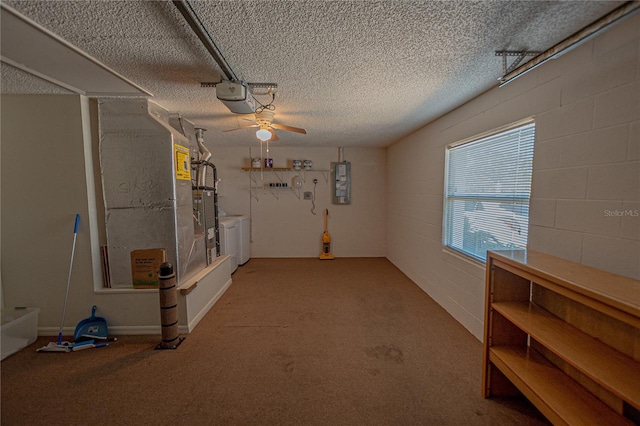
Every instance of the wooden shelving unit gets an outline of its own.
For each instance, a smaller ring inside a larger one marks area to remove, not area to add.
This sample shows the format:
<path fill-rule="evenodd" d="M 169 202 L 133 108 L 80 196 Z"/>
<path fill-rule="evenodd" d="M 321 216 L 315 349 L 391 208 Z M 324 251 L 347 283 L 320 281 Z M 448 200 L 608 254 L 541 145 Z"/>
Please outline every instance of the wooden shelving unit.
<path fill-rule="evenodd" d="M 486 275 L 485 322 L 482 383 L 484 397 L 522 393 L 554 424 L 614 425 L 639 423 L 640 417 L 640 281 L 617 275 L 534 251 L 496 251 L 488 253 Z"/>

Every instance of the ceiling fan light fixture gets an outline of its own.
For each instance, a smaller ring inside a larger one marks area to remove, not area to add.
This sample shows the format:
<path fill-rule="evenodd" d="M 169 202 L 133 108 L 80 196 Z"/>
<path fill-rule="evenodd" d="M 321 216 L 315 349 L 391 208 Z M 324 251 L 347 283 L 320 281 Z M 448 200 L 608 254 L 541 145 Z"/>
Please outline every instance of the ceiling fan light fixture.
<path fill-rule="evenodd" d="M 256 133 L 256 137 L 262 141 L 266 141 L 270 140 L 272 136 L 271 134 L 272 133 L 267 130 L 263 128 L 260 128 Z"/>

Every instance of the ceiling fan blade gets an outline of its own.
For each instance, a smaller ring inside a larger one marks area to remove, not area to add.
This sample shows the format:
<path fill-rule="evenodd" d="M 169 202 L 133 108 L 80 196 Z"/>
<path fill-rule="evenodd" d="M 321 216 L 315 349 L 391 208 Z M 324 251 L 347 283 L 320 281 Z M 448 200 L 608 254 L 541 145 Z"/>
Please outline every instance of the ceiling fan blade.
<path fill-rule="evenodd" d="M 245 126 L 232 129 L 226 130 L 222 131 L 224 132 L 227 132 L 239 130 L 244 129 L 260 127 L 256 124 L 253 125 Z"/>
<path fill-rule="evenodd" d="M 271 133 L 271 137 L 270 141 L 275 141 L 279 140 L 279 139 L 274 129 L 270 128 L 266 129 Z"/>
<path fill-rule="evenodd" d="M 308 133 L 304 129 L 280 124 L 272 123 L 271 126 L 272 127 L 276 129 L 289 131 L 304 134 Z"/>

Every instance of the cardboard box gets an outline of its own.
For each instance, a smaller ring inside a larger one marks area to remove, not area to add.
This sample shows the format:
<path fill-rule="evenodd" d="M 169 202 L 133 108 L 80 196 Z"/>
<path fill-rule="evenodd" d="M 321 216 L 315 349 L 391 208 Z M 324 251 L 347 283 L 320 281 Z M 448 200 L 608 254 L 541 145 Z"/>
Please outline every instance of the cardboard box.
<path fill-rule="evenodd" d="M 161 264 L 166 261 L 166 253 L 164 248 L 157 248 L 155 249 L 135 250 L 131 252 L 131 260 L 132 280 L 134 288 L 158 288 L 159 286 L 158 271 Z"/>

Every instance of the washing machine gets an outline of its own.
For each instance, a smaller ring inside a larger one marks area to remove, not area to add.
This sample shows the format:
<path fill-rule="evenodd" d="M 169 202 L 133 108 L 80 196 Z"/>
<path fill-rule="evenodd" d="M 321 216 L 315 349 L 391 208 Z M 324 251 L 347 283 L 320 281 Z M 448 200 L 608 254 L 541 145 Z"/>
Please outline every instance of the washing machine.
<path fill-rule="evenodd" d="M 232 216 L 238 219 L 239 239 L 238 254 L 239 252 L 238 263 L 239 265 L 243 265 L 250 260 L 250 224 L 248 216 L 238 215 L 240 216 Z"/>
<path fill-rule="evenodd" d="M 239 252 L 239 239 L 240 233 L 239 224 L 239 220 L 235 217 L 226 216 L 219 219 L 220 250 L 222 255 L 229 255 L 231 263 L 231 273 L 235 272 L 238 266 Z"/>

